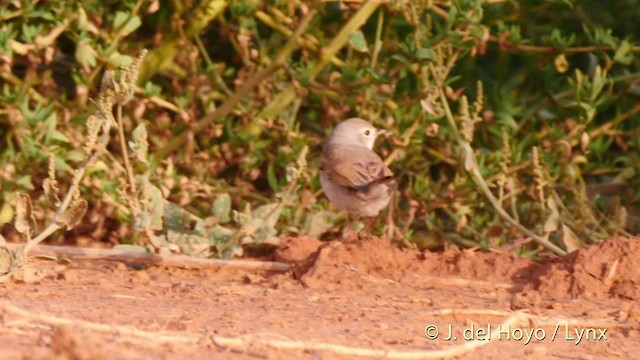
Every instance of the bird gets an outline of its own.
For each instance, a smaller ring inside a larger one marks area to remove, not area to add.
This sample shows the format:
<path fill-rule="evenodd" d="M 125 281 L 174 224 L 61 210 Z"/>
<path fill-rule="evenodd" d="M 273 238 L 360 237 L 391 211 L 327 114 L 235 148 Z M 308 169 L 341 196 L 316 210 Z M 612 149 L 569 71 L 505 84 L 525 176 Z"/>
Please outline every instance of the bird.
<path fill-rule="evenodd" d="M 372 150 L 377 137 L 389 131 L 376 128 L 365 120 L 358 118 L 350 118 L 339 123 L 332 131 L 324 142 L 320 165 L 320 180 L 323 190 L 329 201 L 355 218 L 377 216 L 381 210 L 387 207 L 398 186 L 392 172 L 385 164 L 378 154 Z"/>

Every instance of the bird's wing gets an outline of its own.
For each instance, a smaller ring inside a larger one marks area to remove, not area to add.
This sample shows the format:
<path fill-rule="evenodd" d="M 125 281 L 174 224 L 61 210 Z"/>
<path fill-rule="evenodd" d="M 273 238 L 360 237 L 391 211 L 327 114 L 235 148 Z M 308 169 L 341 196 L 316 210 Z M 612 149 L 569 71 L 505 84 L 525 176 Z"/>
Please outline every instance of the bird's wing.
<path fill-rule="evenodd" d="M 328 178 L 335 184 L 357 190 L 365 190 L 372 184 L 377 183 L 390 182 L 394 179 L 391 171 L 383 162 L 377 154 L 371 150 L 363 147 L 354 147 L 348 146 L 334 149 L 330 154 L 326 154 L 321 164 L 321 169 Z"/>

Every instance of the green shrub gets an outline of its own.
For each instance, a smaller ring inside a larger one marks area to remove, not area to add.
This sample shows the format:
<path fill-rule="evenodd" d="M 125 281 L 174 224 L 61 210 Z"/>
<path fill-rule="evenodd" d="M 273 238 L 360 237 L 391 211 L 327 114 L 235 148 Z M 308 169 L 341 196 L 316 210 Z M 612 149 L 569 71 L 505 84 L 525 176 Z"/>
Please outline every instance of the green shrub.
<path fill-rule="evenodd" d="M 336 122 L 356 115 L 394 132 L 376 146 L 399 179 L 402 188 L 394 207 L 398 240 L 426 248 L 441 246 L 445 242 L 482 248 L 513 245 L 521 254 L 534 255 L 540 248 L 511 223 L 515 222 L 566 250 L 635 230 L 631 220 L 638 202 L 638 85 L 635 1 L 477 1 L 305 2 L 205 0 L 185 3 L 141 0 L 118 2 L 11 2 L 0 7 L 0 69 L 2 92 L 0 99 L 0 203 L 0 224 L 13 221 L 17 193 L 29 193 L 37 200 L 33 214 L 40 223 L 50 218 L 40 197 L 51 159 L 64 191 L 83 159 L 82 146 L 87 140 L 85 121 L 94 111 L 103 72 L 130 66 L 139 50 L 150 49 L 140 69 L 139 90 L 122 110 L 122 136 L 111 136 L 102 158 L 89 168 L 78 190 L 89 203 L 89 213 L 73 235 L 91 234 L 99 241 L 131 243 L 163 233 L 163 241 L 179 243 L 170 249 L 207 256 L 236 255 L 243 244 L 276 243 L 278 233 L 334 237 L 341 222 L 319 189 L 317 162 L 322 141 Z M 193 217 L 195 223 L 165 220 L 151 227 L 150 211 L 132 206 L 131 195 L 147 201 L 155 196 L 178 206 L 176 218 Z M 309 11 L 309 23 L 294 49 L 284 45 Z M 131 183 L 150 184 L 154 194 L 131 194 Z M 179 241 L 168 235 L 167 224 L 179 224 Z M 148 151 L 135 158 L 141 137 L 148 140 Z M 130 143 L 131 172 L 121 159 Z M 209 239 L 202 248 L 183 236 Z M 477 176 L 472 176 L 470 153 L 477 161 Z M 452 108 L 453 118 L 445 116 L 446 105 Z M 2 232 L 7 237 L 11 229 L 4 225 Z M 459 139 L 451 119 L 462 135 Z M 306 160 L 298 156 L 308 150 Z"/>

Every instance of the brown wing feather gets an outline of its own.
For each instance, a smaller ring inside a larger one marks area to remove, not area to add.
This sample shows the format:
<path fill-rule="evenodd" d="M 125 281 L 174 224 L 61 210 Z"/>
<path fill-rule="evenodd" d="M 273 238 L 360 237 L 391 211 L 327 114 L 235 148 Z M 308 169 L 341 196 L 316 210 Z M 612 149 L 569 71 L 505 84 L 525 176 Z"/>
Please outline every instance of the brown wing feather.
<path fill-rule="evenodd" d="M 358 147 L 346 147 L 333 149 L 330 154 L 325 154 L 325 158 L 321 164 L 321 169 L 332 182 L 338 185 L 348 187 L 353 189 L 366 191 L 371 184 L 378 183 L 390 183 L 393 181 L 392 172 L 384 164 L 378 155 L 366 148 Z"/>

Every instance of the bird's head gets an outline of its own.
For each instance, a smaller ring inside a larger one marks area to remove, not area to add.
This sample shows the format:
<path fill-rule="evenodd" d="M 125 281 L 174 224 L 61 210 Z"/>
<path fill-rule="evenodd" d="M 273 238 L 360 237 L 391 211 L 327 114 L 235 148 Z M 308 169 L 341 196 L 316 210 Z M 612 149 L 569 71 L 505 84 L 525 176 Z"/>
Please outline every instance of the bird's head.
<path fill-rule="evenodd" d="M 366 147 L 372 149 L 377 137 L 388 132 L 387 130 L 379 129 L 376 128 L 368 122 L 359 118 L 350 118 L 338 124 L 329 136 L 329 142 L 338 145 L 357 145 Z"/>

